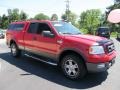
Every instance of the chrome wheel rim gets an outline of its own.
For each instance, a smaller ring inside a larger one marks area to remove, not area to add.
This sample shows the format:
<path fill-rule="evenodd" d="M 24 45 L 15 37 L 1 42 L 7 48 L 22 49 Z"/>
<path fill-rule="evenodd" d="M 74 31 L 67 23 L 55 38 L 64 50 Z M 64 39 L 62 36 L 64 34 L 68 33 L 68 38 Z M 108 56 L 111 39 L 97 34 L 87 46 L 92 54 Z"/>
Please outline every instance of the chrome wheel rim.
<path fill-rule="evenodd" d="M 65 72 L 70 76 L 76 76 L 78 74 L 79 70 L 79 69 L 78 65 L 76 61 L 69 59 L 71 60 L 67 60 L 64 65 Z"/>

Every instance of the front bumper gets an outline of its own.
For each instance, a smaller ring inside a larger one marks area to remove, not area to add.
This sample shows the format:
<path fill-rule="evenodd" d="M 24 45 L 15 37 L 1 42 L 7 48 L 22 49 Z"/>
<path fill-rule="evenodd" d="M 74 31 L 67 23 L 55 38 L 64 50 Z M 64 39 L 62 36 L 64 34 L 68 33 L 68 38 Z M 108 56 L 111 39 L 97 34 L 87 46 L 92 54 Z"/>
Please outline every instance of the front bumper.
<path fill-rule="evenodd" d="M 111 60 L 111 61 L 103 63 L 86 63 L 87 68 L 88 72 L 103 72 L 108 70 L 106 69 L 109 69 L 112 65 L 113 67 L 113 65 L 115 62 L 115 58 Z"/>

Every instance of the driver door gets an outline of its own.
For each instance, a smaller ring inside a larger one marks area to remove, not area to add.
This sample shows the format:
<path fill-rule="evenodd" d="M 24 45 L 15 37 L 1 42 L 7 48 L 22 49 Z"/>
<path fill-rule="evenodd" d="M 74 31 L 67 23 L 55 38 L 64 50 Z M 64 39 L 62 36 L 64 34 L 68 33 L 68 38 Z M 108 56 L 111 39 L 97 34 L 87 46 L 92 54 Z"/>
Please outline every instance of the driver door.
<path fill-rule="evenodd" d="M 35 49 L 37 53 L 44 56 L 50 57 L 54 58 L 52 57 L 55 57 L 58 49 L 57 50 L 58 46 L 57 44 L 57 40 L 56 36 L 51 38 L 52 37 L 46 37 L 42 35 L 42 32 L 45 31 L 49 31 L 53 33 L 52 29 L 50 27 L 47 23 L 39 23 L 36 35 L 35 34 L 35 39 L 33 45 L 34 43 L 34 51 Z"/>

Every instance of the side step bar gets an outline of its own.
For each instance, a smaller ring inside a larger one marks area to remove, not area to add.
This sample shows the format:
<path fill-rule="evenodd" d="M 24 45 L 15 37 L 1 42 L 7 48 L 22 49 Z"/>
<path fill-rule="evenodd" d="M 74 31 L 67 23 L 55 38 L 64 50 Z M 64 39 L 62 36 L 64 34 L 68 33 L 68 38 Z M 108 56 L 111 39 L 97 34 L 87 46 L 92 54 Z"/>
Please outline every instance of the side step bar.
<path fill-rule="evenodd" d="M 36 57 L 26 54 L 23 54 L 26 56 L 37 60 L 51 65 L 56 66 L 57 66 L 57 63 L 49 62 L 51 61 L 46 61 Z"/>

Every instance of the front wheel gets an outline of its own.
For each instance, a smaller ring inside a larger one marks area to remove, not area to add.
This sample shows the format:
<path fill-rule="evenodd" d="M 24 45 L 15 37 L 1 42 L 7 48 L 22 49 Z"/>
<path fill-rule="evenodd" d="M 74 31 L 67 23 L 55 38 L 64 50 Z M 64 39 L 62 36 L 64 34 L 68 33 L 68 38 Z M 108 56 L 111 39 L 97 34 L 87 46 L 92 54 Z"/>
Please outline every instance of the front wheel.
<path fill-rule="evenodd" d="M 61 67 L 63 72 L 65 75 L 66 76 L 69 78 L 74 80 L 75 79 L 79 79 L 83 78 L 86 74 L 87 71 L 84 64 L 82 59 L 78 56 L 73 54 L 74 55 L 67 55 L 64 57 L 63 58 L 61 63 Z"/>
<path fill-rule="evenodd" d="M 15 43 L 12 43 L 10 47 L 11 49 L 11 55 L 14 57 L 19 57 L 21 54 L 21 49 L 20 51 Z"/>

